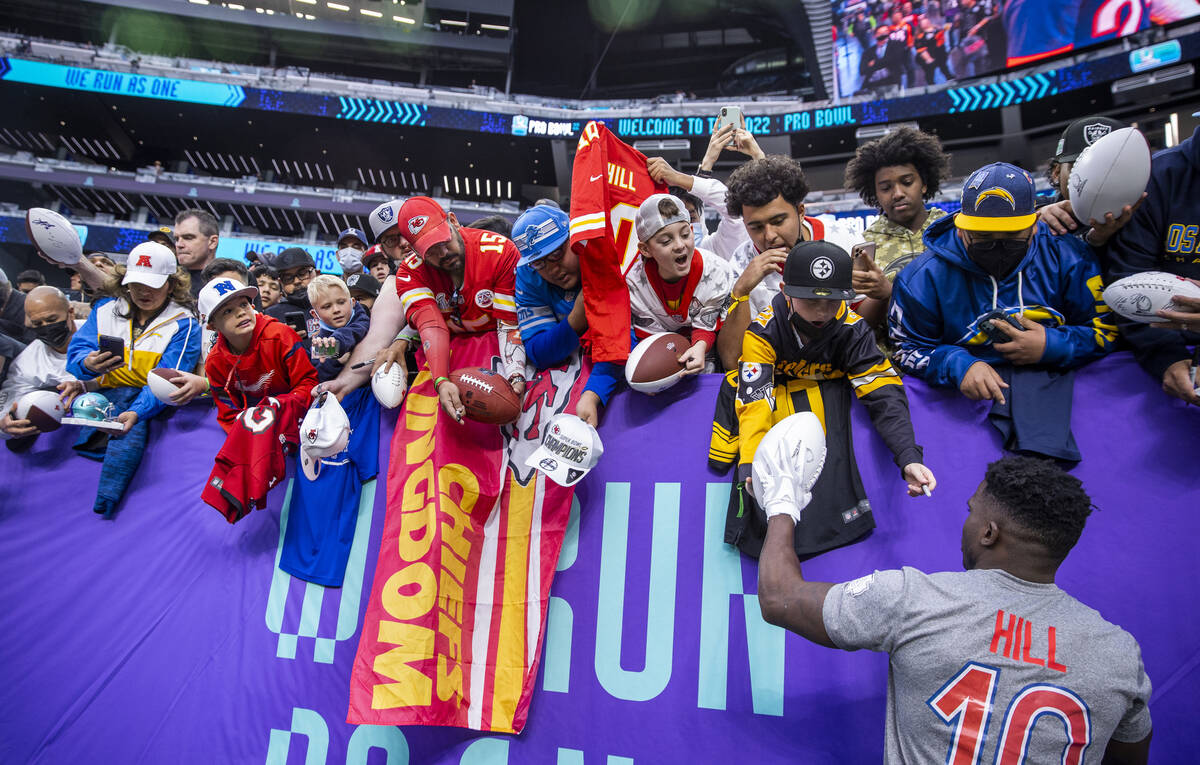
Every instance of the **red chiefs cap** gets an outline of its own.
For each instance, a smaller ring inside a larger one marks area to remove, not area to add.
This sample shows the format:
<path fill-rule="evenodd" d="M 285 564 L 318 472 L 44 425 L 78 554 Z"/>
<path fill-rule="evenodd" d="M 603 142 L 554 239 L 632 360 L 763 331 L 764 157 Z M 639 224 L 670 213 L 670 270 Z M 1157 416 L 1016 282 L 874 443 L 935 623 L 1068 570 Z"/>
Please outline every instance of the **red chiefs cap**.
<path fill-rule="evenodd" d="M 429 247 L 450 240 L 452 236 L 447 214 L 436 201 L 428 197 L 419 196 L 408 198 L 400 208 L 398 213 L 400 233 L 411 244 L 418 254 L 424 257 Z"/>

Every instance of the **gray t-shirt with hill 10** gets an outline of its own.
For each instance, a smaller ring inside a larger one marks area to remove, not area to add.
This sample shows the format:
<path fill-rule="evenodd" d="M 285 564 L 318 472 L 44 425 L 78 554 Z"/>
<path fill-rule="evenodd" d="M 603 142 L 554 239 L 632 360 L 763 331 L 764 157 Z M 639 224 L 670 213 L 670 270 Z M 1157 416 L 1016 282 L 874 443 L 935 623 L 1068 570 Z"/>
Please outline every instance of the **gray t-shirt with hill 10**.
<path fill-rule="evenodd" d="M 1125 742 L 1139 742 L 1151 732 L 1148 704 L 1151 688 L 1136 639 L 1054 585 L 1030 583 L 997 569 L 927 574 L 907 566 L 901 570 L 880 571 L 833 587 L 824 600 L 823 620 L 832 642 L 846 650 L 868 649 L 890 653 L 885 741 L 886 763 L 998 763 L 1099 763 L 1110 738 Z"/>

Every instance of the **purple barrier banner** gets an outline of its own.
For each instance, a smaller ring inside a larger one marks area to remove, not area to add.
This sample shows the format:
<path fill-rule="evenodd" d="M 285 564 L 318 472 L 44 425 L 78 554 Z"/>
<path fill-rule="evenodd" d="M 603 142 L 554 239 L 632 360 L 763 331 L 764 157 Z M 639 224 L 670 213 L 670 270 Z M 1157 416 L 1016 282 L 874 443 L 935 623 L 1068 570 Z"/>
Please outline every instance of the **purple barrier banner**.
<path fill-rule="evenodd" d="M 276 568 L 281 526 L 287 522 L 290 480 L 273 492 L 269 507 L 232 526 L 198 498 L 223 436 L 210 409 L 194 405 L 153 423 L 147 454 L 114 521 L 103 521 L 90 511 L 100 465 L 74 455 L 72 427 L 45 435 L 24 455 L 0 449 L 0 667 L 0 763 L 377 763 L 617 765 L 684 762 L 836 763 L 878 762 L 882 755 L 887 660 L 884 655 L 823 649 L 761 621 L 754 563 L 722 543 L 729 479 L 706 468 L 709 424 L 720 377 L 709 375 L 652 398 L 622 391 L 603 416 L 604 460 L 579 486 L 551 594 L 542 662 L 524 732 L 519 737 L 448 728 L 356 726 L 345 723 L 350 674 L 383 524 L 383 483 L 366 486 L 344 588 L 327 588 L 293 579 Z M 1124 353 L 1083 369 L 1076 378 L 1073 426 L 1084 460 L 1075 470 L 1099 507 L 1059 575 L 1059 585 L 1138 638 L 1152 682 L 1153 762 L 1189 762 L 1200 745 L 1200 619 L 1193 591 L 1200 569 L 1191 541 L 1200 536 L 1199 411 L 1169 399 Z M 860 407 L 855 407 L 855 445 L 878 525 L 868 539 L 805 563 L 808 578 L 840 582 L 879 569 L 911 565 L 927 571 L 961 569 L 961 524 L 985 464 L 1000 455 L 999 436 L 986 421 L 986 406 L 909 381 L 915 431 L 940 482 L 932 498 L 907 498 L 897 470 Z M 389 454 L 395 411 L 384 414 L 380 453 Z"/>

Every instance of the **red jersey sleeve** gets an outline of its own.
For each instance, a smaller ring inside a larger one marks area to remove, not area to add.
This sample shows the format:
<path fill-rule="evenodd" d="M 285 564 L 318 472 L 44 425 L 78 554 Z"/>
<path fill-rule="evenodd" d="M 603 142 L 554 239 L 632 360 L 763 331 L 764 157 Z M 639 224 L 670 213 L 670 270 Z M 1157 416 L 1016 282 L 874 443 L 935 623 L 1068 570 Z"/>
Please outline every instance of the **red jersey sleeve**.
<path fill-rule="evenodd" d="M 436 305 L 434 292 L 426 277 L 423 264 L 414 268 L 401 262 L 395 276 L 395 283 L 407 323 L 412 324 L 412 310 L 423 301 L 427 301 L 434 306 L 434 310 L 440 310 Z"/>

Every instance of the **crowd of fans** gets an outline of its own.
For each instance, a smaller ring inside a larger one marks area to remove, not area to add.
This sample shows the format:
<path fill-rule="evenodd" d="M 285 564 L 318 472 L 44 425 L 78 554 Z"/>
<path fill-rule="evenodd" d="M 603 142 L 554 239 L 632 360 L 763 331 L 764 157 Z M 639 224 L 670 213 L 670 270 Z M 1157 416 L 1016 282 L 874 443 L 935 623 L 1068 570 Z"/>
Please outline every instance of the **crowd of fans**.
<path fill-rule="evenodd" d="M 989 416 L 1009 451 L 1072 464 L 1081 458 L 1070 432 L 1072 371 L 1126 346 L 1170 396 L 1200 406 L 1193 352 L 1200 338 L 1200 301 L 1187 301 L 1155 327 L 1125 323 L 1100 300 L 1105 282 L 1148 269 L 1199 278 L 1195 239 L 1175 234 L 1178 221 L 1194 220 L 1193 190 L 1200 185 L 1200 147 L 1195 136 L 1155 157 L 1147 198 L 1102 221 L 1076 221 L 1065 182 L 1056 184 L 1060 197 L 1039 207 L 1030 173 L 1001 161 L 979 168 L 965 181 L 960 211 L 952 215 L 928 204 L 948 175 L 949 161 L 937 137 L 904 127 L 861 147 L 845 171 L 845 184 L 881 215 L 859 236 L 831 217 L 807 215 L 805 172 L 793 157 L 764 155 L 748 132 L 730 126 L 715 133 L 695 174 L 683 173 L 659 157 L 646 160 L 644 172 L 671 190 L 643 201 L 634 219 L 638 253 L 626 276 L 634 341 L 661 330 L 684 333 L 690 345 L 678 351 L 684 374 L 716 372 L 726 375 L 714 411 L 710 462 L 735 471 L 726 539 L 752 556 L 762 553 L 769 521 L 750 471 L 758 445 L 772 426 L 796 411 L 818 413 L 831 456 L 793 533 L 793 550 L 803 558 L 855 540 L 875 526 L 848 439 L 851 400 L 865 404 L 911 495 L 929 494 L 937 485 L 914 435 L 901 374 L 959 390 L 968 399 L 990 402 Z M 28 448 L 38 431 L 16 415 L 16 403 L 28 390 L 57 389 L 65 400 L 102 390 L 119 430 L 82 429 L 74 448 L 104 463 L 93 509 L 108 518 L 115 512 L 146 447 L 147 423 L 166 408 L 149 390 L 147 377 L 156 367 L 176 370 L 174 404 L 210 397 L 228 437 L 203 497 L 233 523 L 262 502 L 283 468 L 247 480 L 245 456 L 297 445 L 297 424 L 310 407 L 343 409 L 354 433 L 379 417 L 367 380 L 395 364 L 409 377 L 427 369 L 445 413 L 461 422 L 464 402 L 448 370 L 451 335 L 495 332 L 505 380 L 519 398 L 532 371 L 553 366 L 590 347 L 579 257 L 570 245 L 571 219 L 555 203 L 542 199 L 512 224 L 498 217 L 465 225 L 427 196 L 385 202 L 369 214 L 370 232 L 347 228 L 337 239 L 341 276 L 319 274 L 310 254 L 298 246 L 245 263 L 216 257 L 219 227 L 210 213 L 191 208 L 132 250 L 122 264 L 96 253 L 72 266 L 70 291 L 48 287 L 37 269 L 0 279 L 0 353 L 5 360 L 0 429 L 10 450 Z M 949 30 L 983 8 L 962 0 L 952 17 L 930 2 L 916 18 L 909 2 L 893 12 L 889 27 L 863 10 L 853 22 L 906 37 L 909 47 L 930 22 Z M 576 411 L 593 427 L 623 383 L 619 364 L 596 363 Z M 1059 181 L 1081 149 L 1120 123 L 1090 116 L 1069 125 L 1050 166 Z M 712 176 L 712 166 L 726 148 L 748 157 L 724 182 Z M 294 563 L 323 584 L 341 584 L 337 564 Z M 307 481 L 325 480 L 331 463 L 302 448 Z M 707 208 L 721 221 L 711 233 L 702 222 Z M 355 481 L 374 474 L 360 456 Z M 981 34 L 975 23 L 960 38 Z"/>

